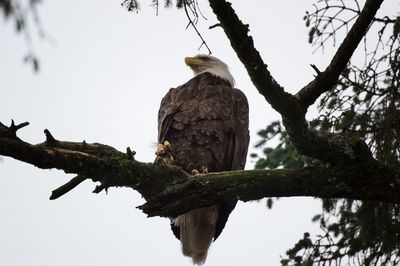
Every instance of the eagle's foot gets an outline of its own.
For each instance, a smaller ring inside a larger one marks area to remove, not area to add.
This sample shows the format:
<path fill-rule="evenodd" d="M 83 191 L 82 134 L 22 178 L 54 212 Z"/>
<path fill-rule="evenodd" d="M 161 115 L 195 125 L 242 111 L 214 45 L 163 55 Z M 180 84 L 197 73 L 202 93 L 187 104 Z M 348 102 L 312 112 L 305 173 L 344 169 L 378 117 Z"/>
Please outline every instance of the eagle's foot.
<path fill-rule="evenodd" d="M 157 161 L 167 164 L 172 164 L 174 160 L 172 154 L 172 147 L 169 141 L 164 141 L 164 143 L 162 143 L 158 144 L 155 154 L 157 155 Z"/>
<path fill-rule="evenodd" d="M 165 153 L 165 148 L 163 144 L 158 144 L 155 154 L 160 157 L 162 157 Z"/>
<path fill-rule="evenodd" d="M 170 156 L 163 158 L 163 163 L 166 164 L 173 164 L 173 157 L 171 154 Z"/>
<path fill-rule="evenodd" d="M 166 140 L 163 144 L 165 149 L 167 150 L 165 151 L 171 151 L 172 149 L 171 143 L 170 142 Z"/>
<path fill-rule="evenodd" d="M 208 171 L 208 167 L 204 166 L 202 166 L 202 173 L 204 174 L 208 174 L 209 172 Z"/>
<path fill-rule="evenodd" d="M 192 169 L 191 173 L 194 177 L 195 176 L 200 174 L 199 170 L 195 169 Z"/>
<path fill-rule="evenodd" d="M 208 167 L 204 166 L 203 165 L 200 172 L 197 168 L 196 170 L 196 168 L 192 169 L 191 174 L 195 176 L 201 174 L 208 174 Z"/>

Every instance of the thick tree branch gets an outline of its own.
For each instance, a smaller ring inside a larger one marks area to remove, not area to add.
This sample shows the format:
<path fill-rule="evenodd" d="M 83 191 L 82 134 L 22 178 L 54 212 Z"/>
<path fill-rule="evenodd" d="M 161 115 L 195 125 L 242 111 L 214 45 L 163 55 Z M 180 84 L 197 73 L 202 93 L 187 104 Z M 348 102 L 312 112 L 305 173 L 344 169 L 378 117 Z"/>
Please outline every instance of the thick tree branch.
<path fill-rule="evenodd" d="M 360 15 L 361 18 L 346 41 L 332 61 L 332 66 L 328 68 L 329 71 L 322 73 L 315 78 L 316 85 L 313 85 L 314 89 L 309 90 L 309 93 L 302 93 L 302 97 L 296 97 L 284 91 L 272 78 L 258 52 L 254 47 L 252 38 L 248 34 L 248 25 L 244 25 L 237 16 L 230 3 L 224 0 L 209 0 L 210 5 L 216 15 L 232 46 L 239 58 L 246 68 L 253 83 L 257 89 L 265 98 L 272 107 L 282 115 L 283 122 L 293 144 L 303 154 L 336 165 L 349 165 L 367 160 L 376 163 L 372 156 L 370 151 L 365 143 L 361 140 L 351 135 L 337 134 L 328 134 L 310 129 L 306 120 L 305 115 L 308 105 L 303 103 L 308 101 L 306 95 L 314 95 L 316 91 L 322 92 L 326 90 L 325 83 L 319 80 L 325 80 L 326 73 L 334 73 L 328 75 L 329 84 L 334 84 L 350 57 L 365 32 L 361 36 L 356 32 L 368 27 L 374 14 L 382 1 L 368 0 L 366 6 Z M 335 81 L 332 77 L 336 77 Z"/>
<path fill-rule="evenodd" d="M 371 23 L 374 18 L 376 13 L 383 1 L 384 0 L 367 0 L 361 12 L 334 56 L 326 69 L 321 73 L 311 82 L 303 88 L 296 94 L 301 104 L 305 109 L 312 105 L 321 94 L 331 89 L 337 82 L 340 75 L 345 68 L 358 45 L 367 32 Z"/>
<path fill-rule="evenodd" d="M 348 168 L 338 167 L 322 168 L 308 168 L 300 170 L 267 170 L 235 171 L 192 176 L 175 166 L 154 163 L 142 163 L 133 159 L 131 155 L 118 151 L 109 146 L 97 143 L 91 144 L 84 142 L 69 142 L 57 140 L 46 130 L 47 141 L 41 144 L 33 145 L 20 140 L 16 135 L 10 134 L 19 126 L 7 127 L 0 123 L 0 155 L 8 156 L 44 169 L 54 168 L 63 170 L 67 173 L 74 173 L 78 176 L 64 186 L 56 190 L 52 197 L 60 196 L 73 188 L 86 178 L 101 183 L 96 187 L 95 192 L 99 192 L 103 189 L 120 186 L 136 189 L 148 202 L 140 208 L 150 216 L 170 216 L 174 217 L 195 208 L 208 206 L 232 199 L 239 199 L 244 201 L 260 199 L 266 197 L 310 196 L 324 198 L 333 198 L 342 197 L 363 200 L 375 200 L 385 202 L 400 203 L 400 173 L 391 170 L 376 164 L 365 163 Z"/>
<path fill-rule="evenodd" d="M 34 145 L 23 141 L 11 133 L 15 132 L 13 126 L 7 127 L 0 123 L 0 155 L 8 156 L 33 165 L 42 169 L 57 169 L 62 170 L 67 173 L 72 173 L 83 176 L 96 182 L 101 182 L 100 188 L 119 187 L 117 186 L 130 187 L 139 191 L 144 198 L 149 198 L 161 192 L 159 189 L 176 182 L 180 182 L 187 179 L 188 175 L 184 171 L 177 167 L 160 164 L 142 163 L 137 161 L 132 158 L 132 152 L 129 154 L 121 152 L 107 145 L 96 143 L 91 144 L 84 142 L 69 142 L 56 140 L 47 129 L 45 132 L 47 141 Z M 95 192 L 101 192 L 97 188 Z M 156 175 L 158 178 L 151 178 Z"/>
<path fill-rule="evenodd" d="M 186 182 L 171 186 L 139 208 L 150 216 L 160 215 L 165 216 L 175 216 L 192 209 L 212 205 L 235 198 L 243 201 L 258 200 L 267 197 L 280 197 L 309 196 L 321 198 L 343 198 L 363 200 L 370 200 L 395 203 L 400 203 L 400 175 L 385 168 L 364 169 L 367 166 L 346 169 L 333 167 L 325 168 L 307 168 L 299 170 L 278 169 L 270 170 L 254 170 L 214 173 L 192 177 Z"/>
<path fill-rule="evenodd" d="M 284 89 L 273 78 L 268 70 L 259 53 L 254 46 L 253 38 L 248 35 L 249 29 L 249 25 L 243 24 L 234 11 L 230 3 L 223 0 L 208 0 L 213 11 L 216 15 L 219 21 L 219 25 L 224 29 L 225 33 L 230 41 L 232 47 L 248 72 L 250 78 L 260 94 L 264 96 L 268 103 L 283 116 L 287 117 L 300 118 L 300 123 L 305 121 L 301 118 L 304 113 L 298 104 L 297 99 L 292 95 L 284 91 Z"/>

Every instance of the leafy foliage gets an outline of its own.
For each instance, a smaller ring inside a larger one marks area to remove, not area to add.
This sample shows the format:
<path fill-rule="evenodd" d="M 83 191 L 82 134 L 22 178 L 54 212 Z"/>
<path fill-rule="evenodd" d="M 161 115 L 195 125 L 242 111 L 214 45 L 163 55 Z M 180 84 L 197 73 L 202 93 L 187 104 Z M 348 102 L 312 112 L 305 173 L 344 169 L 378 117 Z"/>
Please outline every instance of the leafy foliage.
<path fill-rule="evenodd" d="M 282 265 L 292 265 L 313 263 L 309 265 L 340 265 L 344 264 L 349 265 L 397 265 L 400 263 L 399 242 L 399 209 L 397 206 L 379 203 L 335 200 L 323 200 L 323 213 L 314 216 L 313 221 L 319 221 L 322 234 L 318 235 L 312 240 L 308 233 L 290 249 L 286 253 L 288 257 L 282 260 Z"/>
<path fill-rule="evenodd" d="M 138 12 L 140 8 L 140 4 L 138 0 L 124 0 L 121 4 L 122 6 L 126 7 L 128 11 L 133 11 Z M 195 0 L 176 0 L 175 3 L 176 8 L 180 9 L 185 7 L 185 5 L 195 9 L 198 7 L 197 1 Z M 155 7 L 158 11 L 158 9 L 160 5 L 160 1 L 158 0 L 151 0 L 151 6 Z M 164 0 L 164 5 L 162 5 L 166 8 L 172 7 L 173 5 L 173 1 L 171 0 Z"/>
<path fill-rule="evenodd" d="M 341 76 L 336 87 L 321 97 L 318 105 L 319 117 L 311 122 L 312 127 L 328 132 L 344 132 L 355 135 L 365 140 L 373 152 L 376 159 L 395 169 L 400 169 L 400 17 L 386 15 L 384 18 L 375 17 L 369 32 L 364 39 L 364 60 L 360 62 L 353 59 Z M 398 265 L 400 261 L 400 208 L 395 205 L 347 200 L 330 200 L 322 200 L 322 213 L 314 216 L 313 221 L 319 222 L 322 234 L 313 237 L 307 233 L 286 253 L 287 257 L 282 259 L 281 265 Z M 327 0 L 316 3 L 314 12 L 306 12 L 304 18 L 306 26 L 310 28 L 308 41 L 318 49 L 324 49 L 329 41 L 336 45 L 337 40 L 344 36 L 361 11 L 358 1 L 346 1 Z M 312 160 L 297 153 L 284 130 L 278 122 L 274 122 L 258 133 L 261 138 L 256 147 L 262 149 L 262 156 L 252 155 L 258 159 L 256 168 L 295 168 L 307 166 Z M 271 141 L 279 141 L 275 147 L 271 148 Z"/>
<path fill-rule="evenodd" d="M 10 0 L 0 0 L 0 10 L 1 8 L 5 17 L 9 17 L 13 12 L 13 8 Z"/>
<path fill-rule="evenodd" d="M 30 64 L 36 73 L 39 69 L 39 61 L 37 56 L 33 48 L 31 34 L 28 25 L 32 19 L 39 32 L 40 36 L 44 38 L 45 35 L 40 22 L 39 16 L 37 11 L 37 7 L 41 1 L 39 0 L 20 1 L 14 0 L 0 0 L 0 8 L 3 12 L 4 17 L 7 19 L 12 19 L 14 22 L 16 31 L 24 35 L 27 47 L 27 51 L 24 57 L 24 62 Z"/>
<path fill-rule="evenodd" d="M 298 169 L 302 168 L 305 164 L 305 159 L 304 161 L 303 156 L 298 153 L 290 142 L 289 137 L 285 131 L 284 131 L 280 121 L 273 122 L 264 129 L 259 131 L 258 134 L 261 138 L 261 139 L 256 145 L 257 148 L 263 147 L 268 142 L 275 138 L 278 138 L 279 144 L 273 148 L 266 146 L 262 151 L 264 157 L 259 157 L 259 155 L 255 153 L 251 154 L 251 157 L 258 159 L 254 168 L 259 169 L 270 168 L 270 169 L 282 167 L 287 168 L 293 168 Z"/>
<path fill-rule="evenodd" d="M 320 161 L 301 154 L 296 150 L 290 141 L 289 136 L 282 125 L 280 121 L 274 121 L 265 128 L 259 131 L 258 134 L 261 138 L 255 146 L 257 148 L 261 148 L 263 147 L 261 156 L 256 153 L 252 153 L 250 156 L 257 159 L 255 167 L 257 169 L 270 169 L 281 168 L 300 169 L 307 166 L 321 165 Z M 268 145 L 271 141 L 279 143 L 273 148 Z M 313 121 L 310 125 L 315 127 L 316 123 Z"/>

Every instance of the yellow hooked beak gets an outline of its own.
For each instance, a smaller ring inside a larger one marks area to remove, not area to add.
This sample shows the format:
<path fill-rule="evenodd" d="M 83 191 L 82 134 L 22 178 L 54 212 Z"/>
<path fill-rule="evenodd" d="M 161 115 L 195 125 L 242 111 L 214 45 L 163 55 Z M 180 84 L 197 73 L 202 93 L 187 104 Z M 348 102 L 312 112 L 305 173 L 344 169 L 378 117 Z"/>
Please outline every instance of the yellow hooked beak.
<path fill-rule="evenodd" d="M 185 59 L 184 60 L 186 65 L 192 68 L 195 67 L 199 66 L 204 65 L 205 62 L 202 60 L 198 58 L 194 57 L 185 57 Z"/>

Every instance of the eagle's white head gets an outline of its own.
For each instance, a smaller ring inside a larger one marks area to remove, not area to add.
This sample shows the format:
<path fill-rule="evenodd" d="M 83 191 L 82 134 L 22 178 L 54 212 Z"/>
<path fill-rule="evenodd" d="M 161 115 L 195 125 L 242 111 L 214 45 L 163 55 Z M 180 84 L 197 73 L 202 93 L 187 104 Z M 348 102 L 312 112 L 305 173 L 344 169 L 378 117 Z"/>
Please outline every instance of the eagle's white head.
<path fill-rule="evenodd" d="M 186 57 L 185 62 L 193 71 L 195 75 L 198 75 L 207 72 L 212 74 L 228 82 L 233 88 L 235 84 L 234 79 L 231 74 L 227 65 L 216 57 L 208 55 L 203 55 L 201 54 L 194 57 Z"/>

